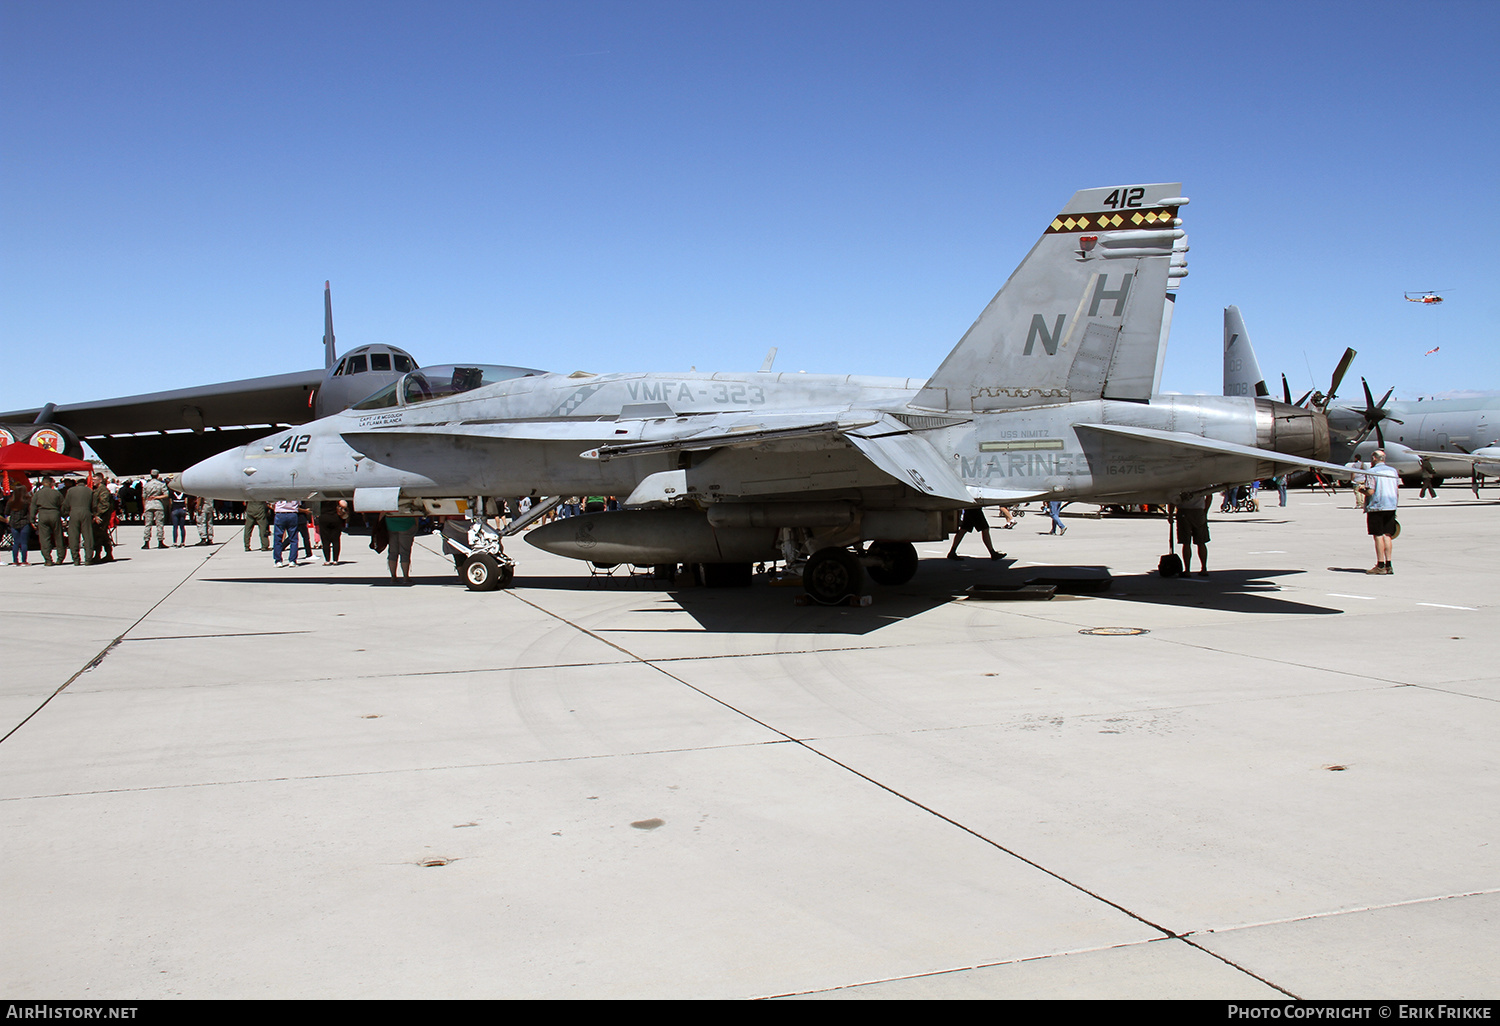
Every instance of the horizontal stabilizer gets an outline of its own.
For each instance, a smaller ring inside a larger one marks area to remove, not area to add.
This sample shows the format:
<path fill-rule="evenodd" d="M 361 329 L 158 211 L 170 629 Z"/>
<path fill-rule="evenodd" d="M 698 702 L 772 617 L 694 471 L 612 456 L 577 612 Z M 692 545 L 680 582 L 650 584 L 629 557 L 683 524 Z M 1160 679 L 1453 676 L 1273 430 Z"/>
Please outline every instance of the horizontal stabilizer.
<path fill-rule="evenodd" d="M 1006 489 L 969 486 L 967 490 L 975 501 L 983 505 L 1005 505 L 1049 498 L 1050 493 L 1046 491 L 1015 489 Z"/>
<path fill-rule="evenodd" d="M 1136 439 L 1176 448 L 1222 455 L 1241 456 L 1277 465 L 1277 470 L 1302 468 L 1317 469 L 1335 476 L 1349 477 L 1354 472 L 1343 466 L 1258 448 L 1222 441 L 1188 433 L 1119 425 L 1079 424 L 1076 429 Z"/>

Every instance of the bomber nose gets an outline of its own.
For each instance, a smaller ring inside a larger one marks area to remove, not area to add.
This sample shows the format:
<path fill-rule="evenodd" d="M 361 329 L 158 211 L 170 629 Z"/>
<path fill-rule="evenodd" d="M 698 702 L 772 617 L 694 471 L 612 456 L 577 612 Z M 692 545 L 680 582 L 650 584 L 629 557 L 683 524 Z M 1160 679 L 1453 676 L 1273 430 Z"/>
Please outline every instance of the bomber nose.
<path fill-rule="evenodd" d="M 252 472 L 247 472 L 243 447 L 224 452 L 200 462 L 187 469 L 181 476 L 182 489 L 190 494 L 207 498 L 226 500 L 242 500 Z"/>

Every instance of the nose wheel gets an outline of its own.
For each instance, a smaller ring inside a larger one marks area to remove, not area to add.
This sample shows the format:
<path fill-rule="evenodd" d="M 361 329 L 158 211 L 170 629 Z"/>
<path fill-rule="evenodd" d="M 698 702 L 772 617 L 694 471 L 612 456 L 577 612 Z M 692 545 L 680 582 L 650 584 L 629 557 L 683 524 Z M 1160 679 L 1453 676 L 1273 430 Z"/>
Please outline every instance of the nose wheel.
<path fill-rule="evenodd" d="M 493 591 L 510 585 L 513 579 L 514 567 L 510 563 L 501 564 L 493 554 L 480 552 L 472 555 L 464 561 L 461 572 L 467 588 L 474 591 Z"/>

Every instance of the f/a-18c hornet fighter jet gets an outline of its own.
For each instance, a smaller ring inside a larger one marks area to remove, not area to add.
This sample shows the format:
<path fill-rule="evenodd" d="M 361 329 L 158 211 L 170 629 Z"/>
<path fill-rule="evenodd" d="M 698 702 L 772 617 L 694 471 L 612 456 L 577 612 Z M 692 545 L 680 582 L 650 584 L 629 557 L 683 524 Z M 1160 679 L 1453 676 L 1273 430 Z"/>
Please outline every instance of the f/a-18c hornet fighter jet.
<path fill-rule="evenodd" d="M 1345 476 L 1344 468 L 1326 463 L 1329 438 L 1325 414 L 1263 398 L 1157 395 L 1167 334 L 1170 283 L 1186 274 L 1179 184 L 1157 184 L 1081 190 L 1048 225 L 1036 245 L 932 376 L 926 380 L 774 373 L 536 374 L 479 365 L 416 370 L 348 410 L 220 454 L 183 473 L 188 492 L 221 499 L 353 498 L 356 510 L 445 510 L 459 497 L 623 495 L 625 510 L 566 518 L 532 530 L 527 540 L 543 550 L 596 563 L 701 564 L 708 583 L 745 583 L 756 561 L 802 562 L 804 588 L 815 601 L 834 602 L 859 591 L 865 569 L 877 583 L 904 584 L 917 570 L 916 542 L 944 540 L 967 507 L 1047 499 L 1117 503 L 1176 502 L 1211 489 L 1312 465 Z M 471 587 L 482 590 L 510 580 L 511 562 L 475 523 L 457 557 Z"/>

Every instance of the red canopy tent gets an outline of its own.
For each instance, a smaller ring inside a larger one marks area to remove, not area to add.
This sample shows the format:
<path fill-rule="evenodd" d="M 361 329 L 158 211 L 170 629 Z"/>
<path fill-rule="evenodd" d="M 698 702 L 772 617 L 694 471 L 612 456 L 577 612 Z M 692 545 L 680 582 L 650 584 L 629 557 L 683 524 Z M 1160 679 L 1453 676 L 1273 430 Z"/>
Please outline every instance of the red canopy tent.
<path fill-rule="evenodd" d="M 0 474 L 4 475 L 6 490 L 10 489 L 9 476 L 11 472 L 41 473 L 47 474 L 84 472 L 89 475 L 89 482 L 92 487 L 92 464 L 87 461 L 73 458 L 57 452 L 21 442 L 17 442 L 0 448 Z"/>

